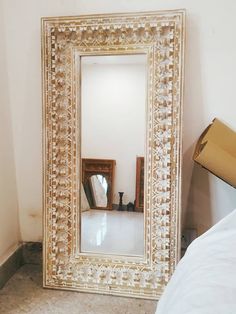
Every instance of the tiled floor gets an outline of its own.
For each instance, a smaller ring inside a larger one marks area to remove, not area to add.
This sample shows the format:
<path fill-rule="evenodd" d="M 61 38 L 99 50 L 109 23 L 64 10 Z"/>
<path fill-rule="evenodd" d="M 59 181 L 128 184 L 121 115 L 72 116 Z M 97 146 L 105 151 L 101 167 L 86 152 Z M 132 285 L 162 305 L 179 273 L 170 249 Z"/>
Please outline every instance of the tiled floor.
<path fill-rule="evenodd" d="M 50 290 L 42 288 L 42 277 L 41 266 L 27 264 L 22 267 L 7 283 L 4 288 L 0 292 L 0 313 L 3 314 L 7 313 L 16 314 L 20 313 L 43 314 L 51 313 L 60 314 L 64 313 L 69 314 L 131 314 L 155 314 L 156 302 L 154 301 L 126 298 L 102 295 L 62 291 Z"/>

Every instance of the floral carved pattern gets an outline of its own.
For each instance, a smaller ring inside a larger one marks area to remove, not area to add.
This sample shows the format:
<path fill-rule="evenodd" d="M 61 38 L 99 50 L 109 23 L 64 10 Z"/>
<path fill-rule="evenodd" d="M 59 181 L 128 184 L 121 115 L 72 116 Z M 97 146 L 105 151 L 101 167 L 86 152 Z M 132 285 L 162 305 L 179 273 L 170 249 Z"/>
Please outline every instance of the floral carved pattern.
<path fill-rule="evenodd" d="M 179 11 L 115 15 L 101 15 L 74 17 L 42 18 L 44 126 L 44 283 L 45 287 L 139 297 L 143 298 L 158 299 L 173 272 L 178 259 L 179 236 L 181 162 L 181 125 L 184 35 L 184 11 Z M 88 254 L 80 253 L 79 229 L 80 225 L 79 205 L 80 159 L 80 113 L 79 56 L 93 54 L 126 54 L 146 53 L 148 62 L 147 129 L 147 147 L 145 173 L 145 258 Z"/>

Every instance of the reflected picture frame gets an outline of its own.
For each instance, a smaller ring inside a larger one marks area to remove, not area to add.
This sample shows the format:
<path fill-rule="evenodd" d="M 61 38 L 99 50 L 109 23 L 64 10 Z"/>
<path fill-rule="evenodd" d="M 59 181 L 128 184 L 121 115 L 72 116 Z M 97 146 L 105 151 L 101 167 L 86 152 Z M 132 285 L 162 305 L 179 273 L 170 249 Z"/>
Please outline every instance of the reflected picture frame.
<path fill-rule="evenodd" d="M 116 162 L 115 160 L 105 159 L 83 158 L 82 159 L 82 183 L 84 186 L 85 192 L 91 208 L 96 209 L 112 210 L 113 203 L 114 185 L 115 168 Z M 104 176 L 108 184 L 107 199 L 107 206 L 105 207 L 97 207 L 94 202 L 94 197 L 92 189 L 90 180 L 89 180 L 92 175 L 97 175 L 99 174 L 103 176 Z"/>
<path fill-rule="evenodd" d="M 136 157 L 136 178 L 135 197 L 135 206 L 136 210 L 142 212 L 144 209 L 144 168 L 144 157 Z"/>
<path fill-rule="evenodd" d="M 159 299 L 174 270 L 180 255 L 181 176 L 182 120 L 185 14 L 184 10 L 120 14 L 112 14 L 66 17 L 54 17 L 42 18 L 43 128 L 43 195 L 44 215 L 43 284 L 45 288 L 62 289 L 152 299 Z M 102 55 L 135 54 L 146 54 L 148 67 L 147 84 L 146 153 L 145 157 L 144 234 L 144 257 L 92 254 L 80 252 L 80 184 L 81 180 L 80 135 L 80 55 Z"/>

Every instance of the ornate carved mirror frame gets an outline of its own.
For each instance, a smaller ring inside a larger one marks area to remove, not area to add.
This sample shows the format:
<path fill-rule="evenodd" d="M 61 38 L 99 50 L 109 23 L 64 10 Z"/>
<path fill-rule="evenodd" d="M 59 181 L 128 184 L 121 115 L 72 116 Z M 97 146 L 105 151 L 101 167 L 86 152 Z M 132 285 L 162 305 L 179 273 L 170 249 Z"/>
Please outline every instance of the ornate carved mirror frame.
<path fill-rule="evenodd" d="M 76 17 L 53 17 L 42 19 L 43 102 L 44 155 L 44 287 L 154 299 L 158 299 L 172 274 L 179 257 L 180 243 L 181 141 L 183 73 L 185 14 L 183 10 L 152 12 L 125 14 L 80 16 Z M 81 169 L 80 146 L 80 81 L 79 70 L 80 56 L 85 55 L 137 54 L 146 53 L 148 68 L 147 81 L 147 123 L 145 169 L 145 197 L 144 202 L 145 252 L 143 257 L 91 254 L 80 252 L 80 192 Z"/>

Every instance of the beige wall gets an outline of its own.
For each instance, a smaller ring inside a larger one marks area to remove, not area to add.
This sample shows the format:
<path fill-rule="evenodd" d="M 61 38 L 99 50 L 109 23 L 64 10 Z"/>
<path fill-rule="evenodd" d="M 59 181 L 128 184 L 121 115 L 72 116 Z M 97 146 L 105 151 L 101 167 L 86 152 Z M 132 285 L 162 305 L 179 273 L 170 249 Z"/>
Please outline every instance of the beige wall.
<path fill-rule="evenodd" d="M 0 51 L 0 146 L 0 220 L 0 266 L 10 254 L 14 252 L 19 243 L 20 239 L 19 229 L 18 214 L 17 194 L 15 172 L 15 168 L 13 148 L 12 130 L 11 123 L 11 117 L 9 103 L 9 97 L 8 74 L 6 63 L 5 36 L 4 27 L 4 17 L 1 8 L 1 3 L 0 6 L 0 36 L 1 40 Z"/>
<path fill-rule="evenodd" d="M 32 241 L 40 240 L 42 236 L 41 224 L 42 206 L 41 197 L 42 193 L 41 180 L 42 171 L 41 160 L 41 76 L 40 59 L 40 16 L 67 15 L 113 12 L 121 12 L 185 8 L 187 9 L 186 73 L 185 94 L 184 123 L 184 140 L 183 153 L 184 157 L 183 178 L 183 204 L 184 220 L 188 226 L 196 226 L 202 232 L 229 212 L 236 206 L 236 192 L 232 188 L 193 164 L 191 160 L 193 149 L 197 138 L 203 129 L 215 116 L 221 119 L 236 129 L 235 83 L 236 61 L 236 44 L 235 37 L 236 21 L 235 16 L 236 2 L 232 0 L 191 0 L 121 0 L 117 1 L 103 0 L 20 0 L 2 0 L 6 21 L 5 29 L 6 43 L 6 61 L 8 73 L 7 84 L 12 117 L 19 205 L 20 223 L 23 240 Z"/>

